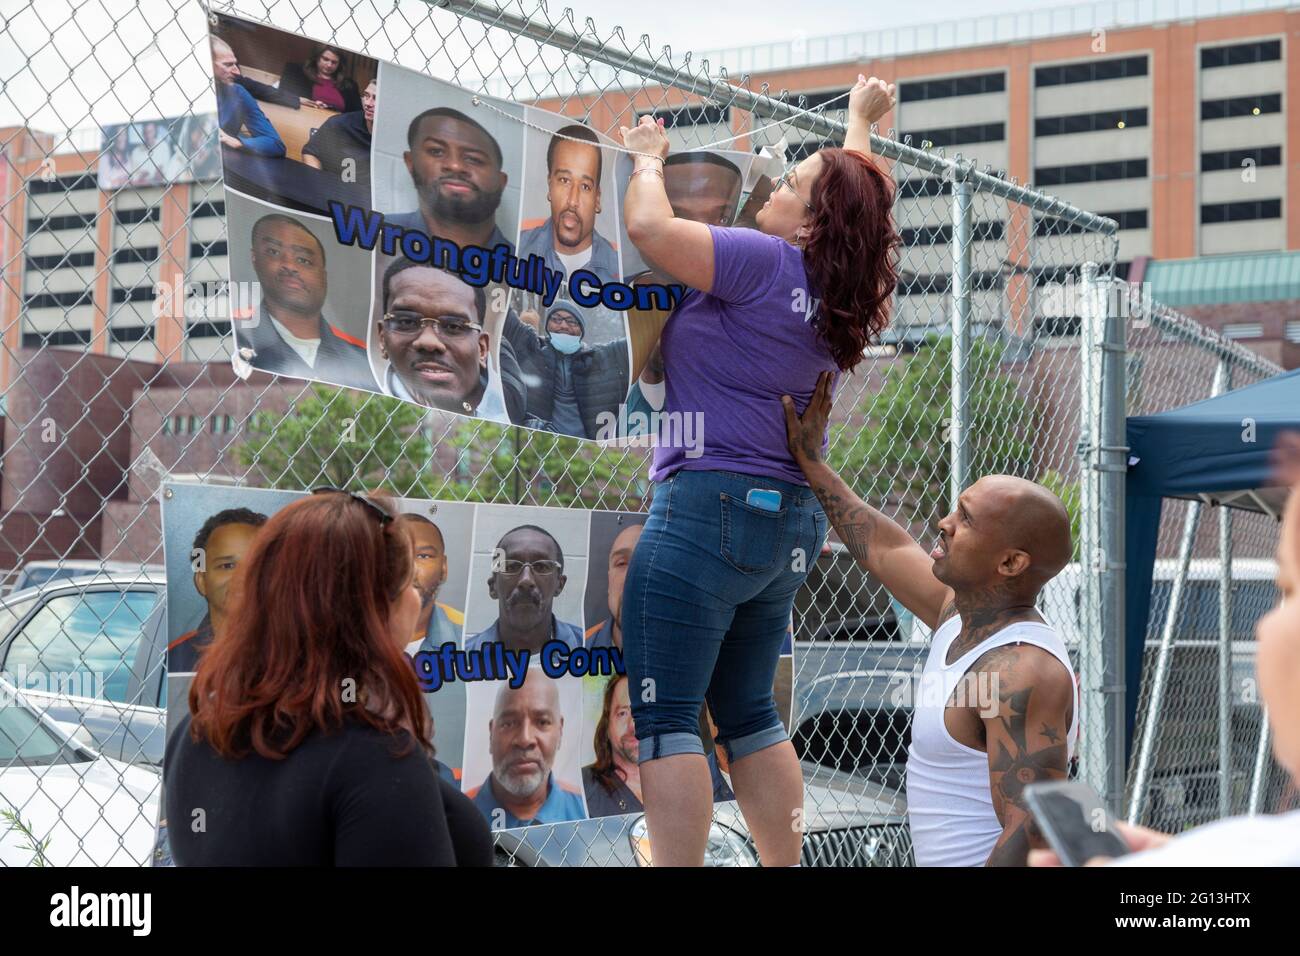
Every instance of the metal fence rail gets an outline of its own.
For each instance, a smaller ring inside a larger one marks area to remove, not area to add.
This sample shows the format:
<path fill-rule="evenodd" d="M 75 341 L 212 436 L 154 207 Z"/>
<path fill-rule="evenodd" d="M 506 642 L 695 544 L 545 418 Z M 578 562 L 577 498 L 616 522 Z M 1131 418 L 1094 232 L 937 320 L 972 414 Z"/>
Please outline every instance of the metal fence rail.
<path fill-rule="evenodd" d="M 27 691 L 0 709 L 0 805 L 40 836 L 51 818 L 63 821 L 36 859 L 147 863 L 138 828 L 152 830 L 159 792 L 163 660 L 140 655 L 165 608 L 158 496 L 163 478 L 282 488 L 384 486 L 403 496 L 631 510 L 646 508 L 646 451 L 601 449 L 567 438 L 414 410 L 390 399 L 260 374 L 242 383 L 229 370 L 229 336 L 206 335 L 228 320 L 222 295 L 202 286 L 225 275 L 221 184 L 206 182 L 142 191 L 88 192 L 72 179 L 100 156 L 71 150 L 60 130 L 214 110 L 204 13 L 196 3 L 105 3 L 102 23 L 74 5 L 31 1 L 10 16 L 0 107 L 23 128 L 4 133 L 2 258 L 4 446 L 0 454 L 0 568 L 12 575 L 42 559 L 65 571 L 83 557 L 105 572 L 100 584 L 0 612 L 0 636 L 29 640 L 35 672 L 92 671 L 104 679 L 99 692 Z M 1207 392 L 1226 345 L 1165 311 L 1139 331 L 1102 304 L 1115 276 L 1116 225 L 960 157 L 877 136 L 872 143 L 897 180 L 896 222 L 906 241 L 893 321 L 883 343 L 838 394 L 829 458 L 857 490 L 923 537 L 959 491 L 984 473 L 1007 472 L 1045 482 L 1064 497 L 1076 523 L 1076 562 L 1044 596 L 1044 609 L 1071 641 L 1082 673 L 1084 731 L 1081 772 L 1118 806 L 1123 790 L 1122 642 L 1116 505 L 1121 509 L 1123 414 L 1172 406 Z M 474 1 L 324 0 L 304 11 L 289 3 L 240 0 L 214 8 L 430 73 L 460 85 L 575 116 L 612 135 L 634 115 L 705 104 L 719 108 L 724 122 L 673 125 L 675 149 L 739 134 L 736 149 L 779 148 L 792 157 L 843 139 L 840 113 L 800 110 L 800 102 L 640 41 L 552 20 L 544 7 L 499 9 Z M 807 837 L 807 862 L 897 864 L 911 859 L 900 782 L 909 714 L 906 691 L 921 665 L 925 637 L 883 590 L 836 551 L 820 559 L 799 599 L 793 733 L 805 762 L 812 816 L 853 821 L 847 827 L 814 823 Z M 103 812 L 67 796 L 57 768 L 29 764 L 19 751 L 42 736 L 33 719 L 19 727 L 19 715 L 50 708 L 116 763 L 122 781 Z M 618 862 L 607 840 L 618 824 L 601 819 L 565 836 L 564 858 L 597 866 Z M 143 322 L 131 300 L 89 310 L 61 295 L 130 286 L 188 290 L 158 299 Z M 503 856 L 524 863 L 562 839 L 546 826 L 501 842 Z M 1213 700 L 1172 694 L 1156 717 L 1213 711 Z M 1266 552 L 1267 528 L 1245 517 L 1234 524 L 1234 539 Z M 1176 641 L 1167 673 L 1206 672 Z M 147 246 L 163 250 L 145 263 L 122 263 L 113 250 Z M 76 215 L 80 226 L 32 231 L 31 220 Z M 1263 368 L 1232 352 L 1241 385 Z M 359 441 L 342 439 L 343 420 L 361 422 Z M 1163 786 L 1164 750 L 1155 756 L 1153 786 Z M 1169 731 L 1170 746 L 1202 747 Z"/>

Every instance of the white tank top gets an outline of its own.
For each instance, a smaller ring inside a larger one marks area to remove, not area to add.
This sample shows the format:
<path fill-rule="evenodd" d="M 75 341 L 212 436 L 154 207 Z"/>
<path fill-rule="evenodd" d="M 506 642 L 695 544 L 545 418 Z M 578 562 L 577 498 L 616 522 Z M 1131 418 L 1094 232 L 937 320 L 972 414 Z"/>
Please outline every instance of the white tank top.
<path fill-rule="evenodd" d="M 1079 694 L 1065 644 L 1050 626 L 1036 622 L 1015 622 L 987 638 L 947 666 L 948 650 L 962 631 L 959 614 L 944 622 L 935 632 L 914 701 L 906 775 L 906 798 L 916 861 L 919 866 L 983 866 L 1003 830 L 992 804 L 987 754 L 954 741 L 944 723 L 945 708 L 969 668 L 992 648 L 1016 643 L 1031 644 L 1052 653 L 1070 672 L 1073 689 L 1073 711 L 1066 739 L 1068 759 L 1074 756 L 1079 720 Z M 991 697 L 992 685 L 972 674 L 963 689 L 964 699 L 970 706 L 983 707 Z"/>

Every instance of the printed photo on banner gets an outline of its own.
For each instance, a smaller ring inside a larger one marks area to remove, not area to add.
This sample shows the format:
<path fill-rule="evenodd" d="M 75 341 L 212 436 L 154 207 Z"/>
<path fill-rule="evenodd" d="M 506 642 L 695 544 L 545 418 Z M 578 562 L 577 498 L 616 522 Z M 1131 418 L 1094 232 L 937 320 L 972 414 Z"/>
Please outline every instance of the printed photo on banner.
<path fill-rule="evenodd" d="M 206 113 L 183 117 L 118 124 L 103 127 L 104 136 L 98 171 L 98 188 L 109 191 L 129 186 L 153 186 L 215 178 L 221 172 L 216 114 Z"/>
<path fill-rule="evenodd" d="M 376 254 L 374 313 L 369 331 L 368 351 L 372 372 L 384 394 L 427 407 L 506 424 L 524 410 L 526 388 L 516 355 L 501 336 L 509 290 L 497 283 L 480 287 L 469 284 L 459 273 L 435 262 Z"/>
<path fill-rule="evenodd" d="M 230 586 L 260 527 L 271 515 L 300 496 L 297 492 L 191 484 L 169 484 L 163 497 L 161 514 L 168 601 L 166 654 L 168 725 L 171 729 L 187 707 L 189 685 L 201 652 L 219 635 L 232 608 Z"/>
<path fill-rule="evenodd" d="M 583 590 L 588 564 L 588 510 L 480 504 L 476 510 L 464 646 L 466 650 L 480 650 L 484 645 L 499 642 L 509 651 L 529 651 L 535 663 L 547 645 L 557 641 L 567 649 L 583 647 Z"/>
<path fill-rule="evenodd" d="M 518 235 L 524 144 L 523 107 L 481 96 L 497 109 L 473 105 L 475 94 L 441 80 L 385 62 L 380 65 L 383 104 L 375 132 L 373 208 L 383 215 L 384 225 L 422 232 L 426 237 L 450 241 L 460 247 L 475 246 L 490 251 L 503 243 L 513 255 Z"/>
<path fill-rule="evenodd" d="M 533 428 L 581 438 L 597 438 L 602 418 L 613 418 L 628 380 L 629 362 L 624 314 L 600 303 L 601 286 L 621 281 L 621 234 L 614 167 L 613 141 L 576 119 L 528 107 L 519 256 L 540 259 L 555 278 L 554 294 L 518 290 L 503 331 L 521 365 L 528 398 L 524 416 L 512 421 Z"/>
<path fill-rule="evenodd" d="M 669 154 L 663 169 L 665 191 L 675 216 L 711 225 L 728 226 L 735 224 L 742 196 L 756 158 L 752 154 L 733 151 L 682 151 Z M 634 307 L 626 312 L 631 366 L 631 383 L 623 399 L 617 437 L 658 436 L 662 426 L 655 418 L 663 410 L 666 395 L 665 374 L 658 341 L 671 310 Z M 633 285 L 663 284 L 675 280 L 652 269 L 629 243 L 625 258 L 627 281 Z M 620 153 L 617 168 L 621 196 L 625 191 L 633 169 L 632 156 Z"/>
<path fill-rule="evenodd" d="M 414 586 L 420 596 L 421 610 L 406 650 L 412 656 L 421 651 L 436 652 L 445 642 L 461 647 L 470 577 L 470 544 L 473 531 L 475 505 L 469 503 L 404 499 L 398 499 L 399 516 L 397 520 L 412 540 L 414 559 Z"/>
<path fill-rule="evenodd" d="M 227 190 L 226 195 L 231 292 L 232 330 L 236 355 L 257 370 L 369 391 L 380 390 L 367 357 L 366 343 L 371 301 L 372 254 L 336 242 L 330 221 L 301 212 L 290 212 Z"/>
<path fill-rule="evenodd" d="M 329 200 L 370 205 L 371 149 L 378 92 L 378 61 L 346 49 L 218 13 L 210 44 L 213 79 L 217 97 L 223 171 L 228 186 L 281 206 L 314 213 L 327 213 Z"/>
<path fill-rule="evenodd" d="M 591 513 L 589 545 L 590 558 L 584 600 L 584 614 L 587 624 L 583 645 L 588 648 L 615 648 L 622 652 L 621 610 L 623 601 L 623 587 L 628 567 L 647 518 L 645 513 L 596 511 Z"/>
<path fill-rule="evenodd" d="M 586 819 L 579 754 L 584 733 L 582 714 L 582 678 L 567 676 L 550 678 L 535 664 L 518 687 L 510 681 L 476 681 L 468 684 L 463 789 L 495 830 Z"/>

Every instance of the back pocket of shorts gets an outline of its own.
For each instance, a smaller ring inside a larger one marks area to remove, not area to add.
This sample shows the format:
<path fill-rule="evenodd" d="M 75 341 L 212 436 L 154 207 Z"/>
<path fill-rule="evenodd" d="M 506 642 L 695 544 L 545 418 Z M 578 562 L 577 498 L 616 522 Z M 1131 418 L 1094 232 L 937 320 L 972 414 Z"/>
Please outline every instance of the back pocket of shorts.
<path fill-rule="evenodd" d="M 783 539 L 787 508 L 771 511 L 756 507 L 725 493 L 721 493 L 721 556 L 736 569 L 746 573 L 756 573 L 769 570 L 779 561 L 779 550 Z"/>

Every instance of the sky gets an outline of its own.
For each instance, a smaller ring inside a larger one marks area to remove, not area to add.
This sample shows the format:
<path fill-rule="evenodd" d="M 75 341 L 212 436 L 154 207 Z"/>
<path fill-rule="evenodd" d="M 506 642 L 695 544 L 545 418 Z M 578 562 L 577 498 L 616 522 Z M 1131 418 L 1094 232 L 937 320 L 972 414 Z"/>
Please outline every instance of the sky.
<path fill-rule="evenodd" d="M 54 132 L 214 109 L 203 11 L 197 0 L 0 0 L 0 126 L 21 125 Z M 1049 22 L 1047 11 L 1055 10 L 1054 23 L 1070 24 L 1069 6 L 1043 0 L 982 0 L 977 8 L 967 0 L 930 0 L 922 5 L 843 0 L 749 0 L 743 7 L 700 0 L 568 0 L 579 31 L 587 32 L 583 20 L 593 17 L 598 38 L 607 38 L 618 25 L 630 47 L 636 47 L 642 34 L 649 34 L 649 48 L 656 56 L 665 44 L 672 48 L 675 62 L 686 49 L 701 52 L 749 44 L 798 42 L 827 35 L 891 29 L 959 19 L 978 9 L 980 16 L 1034 12 L 1036 25 Z M 459 27 L 451 14 L 440 10 L 430 18 L 423 0 L 418 0 L 288 0 L 235 0 L 213 5 L 260 20 L 265 13 L 274 25 L 314 37 L 336 33 L 339 44 L 355 50 L 366 44 L 371 54 L 449 79 L 494 70 L 509 79 L 538 70 L 538 61 L 524 62 L 524 43 L 512 53 L 508 38 L 497 29 L 492 50 L 479 41 L 471 52 L 464 38 L 483 36 L 483 27 L 471 22 Z M 1173 16 L 1278 4 L 1286 0 L 1116 0 L 1103 6 L 1123 24 L 1156 5 Z M 542 16 L 561 22 L 566 4 L 552 1 Z M 537 11 L 541 0 L 522 0 L 523 11 Z M 519 12 L 521 0 L 510 0 L 510 11 Z"/>

